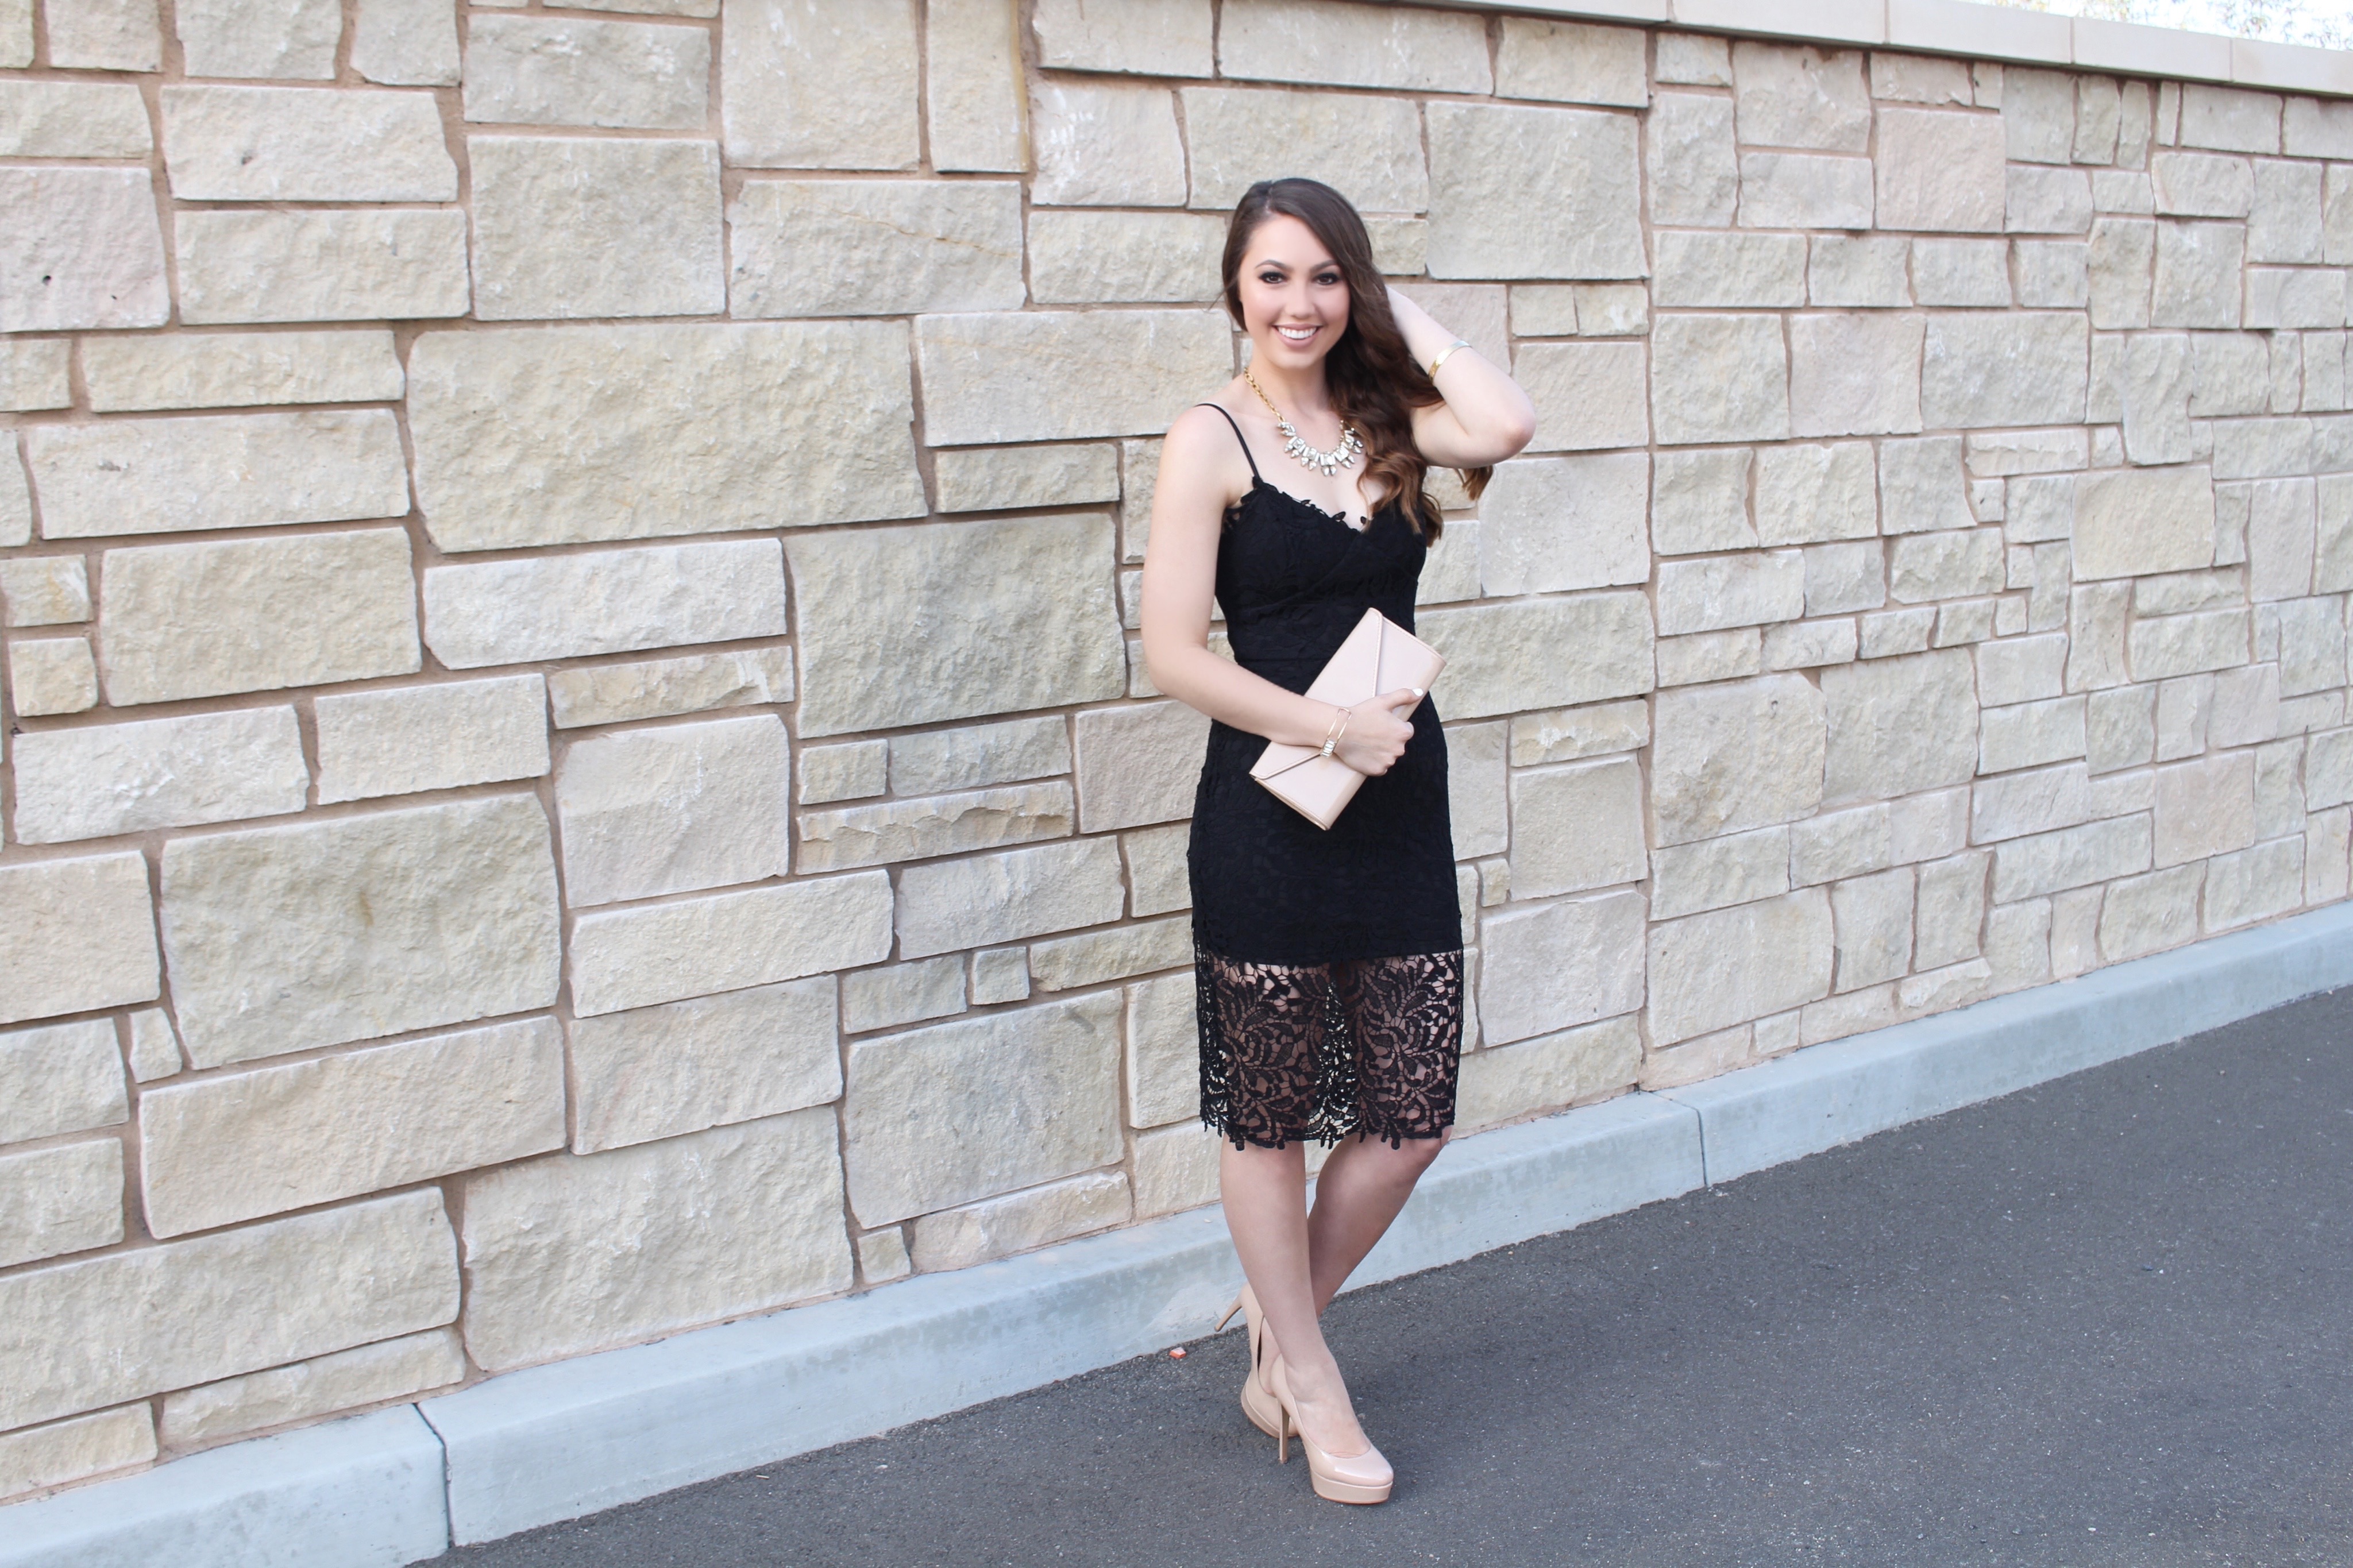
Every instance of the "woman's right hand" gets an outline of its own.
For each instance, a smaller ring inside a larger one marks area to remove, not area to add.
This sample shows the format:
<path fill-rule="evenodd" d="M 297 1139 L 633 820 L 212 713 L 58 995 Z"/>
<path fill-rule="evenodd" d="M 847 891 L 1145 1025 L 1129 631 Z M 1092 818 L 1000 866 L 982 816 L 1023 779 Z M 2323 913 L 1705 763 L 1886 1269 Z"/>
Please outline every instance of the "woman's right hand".
<path fill-rule="evenodd" d="M 1334 751 L 1337 759 L 1358 773 L 1374 777 L 1386 773 L 1398 759 L 1414 732 L 1409 716 L 1423 697 L 1410 688 L 1402 688 L 1352 705 L 1345 730 Z"/>

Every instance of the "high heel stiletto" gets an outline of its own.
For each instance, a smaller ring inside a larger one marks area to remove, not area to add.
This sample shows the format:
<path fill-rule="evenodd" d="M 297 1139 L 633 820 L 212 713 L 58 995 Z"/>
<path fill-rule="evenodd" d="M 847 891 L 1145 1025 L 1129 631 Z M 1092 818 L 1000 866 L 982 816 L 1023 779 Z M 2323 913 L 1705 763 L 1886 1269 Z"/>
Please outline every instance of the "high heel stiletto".
<path fill-rule="evenodd" d="M 1233 1302 L 1217 1322 L 1213 1330 L 1222 1330 L 1237 1310 L 1244 1313 L 1250 1362 L 1250 1367 L 1240 1394 L 1240 1403 L 1247 1418 L 1264 1434 L 1280 1438 L 1281 1412 L 1272 1395 L 1268 1393 L 1261 1379 L 1263 1332 L 1263 1318 L 1250 1287 L 1245 1281 Z"/>
<path fill-rule="evenodd" d="M 1313 1488 L 1320 1498 L 1349 1504 L 1377 1504 L 1388 1500 L 1394 1482 L 1393 1468 L 1368 1440 L 1366 1451 L 1358 1455 L 1335 1457 L 1307 1438 L 1297 1419 L 1296 1401 L 1290 1389 L 1285 1364 L 1278 1353 L 1270 1370 L 1278 1410 L 1278 1463 L 1286 1459 L 1285 1436 L 1296 1436 L 1308 1462 Z"/>

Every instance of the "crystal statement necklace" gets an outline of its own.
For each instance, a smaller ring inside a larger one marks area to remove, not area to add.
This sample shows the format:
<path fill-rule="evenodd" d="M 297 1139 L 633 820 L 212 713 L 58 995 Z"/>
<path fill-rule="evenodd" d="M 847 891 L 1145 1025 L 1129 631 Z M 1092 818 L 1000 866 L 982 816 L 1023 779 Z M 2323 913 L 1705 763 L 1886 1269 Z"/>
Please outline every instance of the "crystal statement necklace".
<path fill-rule="evenodd" d="M 1245 369 L 1243 378 L 1276 418 L 1280 433 L 1286 438 L 1285 450 L 1310 469 L 1319 469 L 1326 477 L 1332 477 L 1336 468 L 1352 467 L 1363 446 L 1356 430 L 1344 422 L 1340 443 L 1329 451 L 1320 450 L 1308 444 Z"/>

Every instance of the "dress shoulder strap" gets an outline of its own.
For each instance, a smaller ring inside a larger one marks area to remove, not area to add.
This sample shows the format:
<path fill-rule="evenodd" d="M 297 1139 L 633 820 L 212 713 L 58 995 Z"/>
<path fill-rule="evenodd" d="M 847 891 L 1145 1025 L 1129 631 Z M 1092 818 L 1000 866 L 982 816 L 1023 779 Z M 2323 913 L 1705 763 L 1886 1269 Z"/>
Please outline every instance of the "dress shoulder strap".
<path fill-rule="evenodd" d="M 1232 428 L 1249 463 L 1254 479 L 1261 478 L 1254 458 L 1236 421 L 1229 412 L 1215 403 L 1206 402 L 1198 405 L 1210 407 L 1221 415 Z"/>

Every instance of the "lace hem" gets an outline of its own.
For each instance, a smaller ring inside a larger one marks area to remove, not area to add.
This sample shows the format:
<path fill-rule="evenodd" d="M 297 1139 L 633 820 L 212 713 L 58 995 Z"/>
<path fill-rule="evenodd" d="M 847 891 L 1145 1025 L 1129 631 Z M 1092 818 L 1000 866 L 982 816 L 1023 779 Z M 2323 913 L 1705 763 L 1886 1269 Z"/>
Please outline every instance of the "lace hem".
<path fill-rule="evenodd" d="M 1281 1148 L 1294 1141 L 1330 1144 L 1357 1131 L 1400 1147 L 1402 1140 L 1441 1137 L 1453 1121 L 1463 1013 L 1463 954 L 1460 950 L 1302 966 L 1249 963 L 1197 950 L 1195 968 L 1202 1121 L 1235 1144 Z"/>

